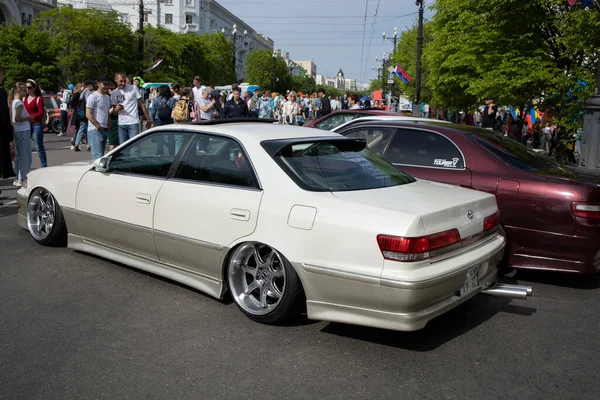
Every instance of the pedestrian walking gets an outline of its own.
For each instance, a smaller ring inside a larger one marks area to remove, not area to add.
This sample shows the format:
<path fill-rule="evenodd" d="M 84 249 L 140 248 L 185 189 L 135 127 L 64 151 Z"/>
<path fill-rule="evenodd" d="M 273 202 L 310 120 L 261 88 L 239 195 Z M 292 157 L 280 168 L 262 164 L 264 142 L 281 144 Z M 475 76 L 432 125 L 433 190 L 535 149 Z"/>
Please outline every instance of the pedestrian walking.
<path fill-rule="evenodd" d="M 73 100 L 74 104 L 73 113 L 77 112 L 77 115 L 79 126 L 76 136 L 72 142 L 71 149 L 75 151 L 80 151 L 79 147 L 82 143 L 85 136 L 87 144 L 87 150 L 90 150 L 89 145 L 89 141 L 87 141 L 87 135 L 88 121 L 86 117 L 86 104 L 88 96 L 94 91 L 94 82 L 88 79 L 84 84 L 83 90 L 79 94 L 74 96 Z"/>
<path fill-rule="evenodd" d="M 106 148 L 108 137 L 108 132 L 111 128 L 111 121 L 109 111 L 111 107 L 110 102 L 110 98 L 108 95 L 108 86 L 112 84 L 111 80 L 104 76 L 100 76 L 97 80 L 97 90 L 88 96 L 86 104 L 86 117 L 89 122 L 87 133 L 88 137 L 88 142 L 91 148 L 92 161 L 101 158 L 104 154 Z"/>
<path fill-rule="evenodd" d="M 5 73 L 4 69 L 0 64 L 0 178 L 4 179 L 8 179 L 15 176 L 12 165 L 12 159 L 10 147 L 10 143 L 13 139 L 12 128 L 7 95 L 4 85 L 5 81 Z"/>
<path fill-rule="evenodd" d="M 27 176 L 31 168 L 32 159 L 31 142 L 31 124 L 35 117 L 28 114 L 25 108 L 22 100 L 27 96 L 27 91 L 26 84 L 22 82 L 17 82 L 10 91 L 8 101 L 11 105 L 11 120 L 13 124 L 15 143 L 15 172 L 16 176 L 13 185 L 20 187 L 22 186 L 27 187 Z"/>
<path fill-rule="evenodd" d="M 331 107 L 329 98 L 326 95 L 324 89 L 320 88 L 319 90 L 318 88 L 318 94 L 320 98 L 321 103 L 319 108 L 319 112 L 320 116 L 324 116 L 330 114 L 331 112 Z"/>
<path fill-rule="evenodd" d="M 74 84 L 69 84 L 67 88 L 63 90 L 60 101 L 60 112 L 61 130 L 57 136 L 65 136 L 68 126 L 68 114 L 69 106 L 72 95 L 74 88 Z"/>
<path fill-rule="evenodd" d="M 246 103 L 241 97 L 241 89 L 238 87 L 232 89 L 233 96 L 231 100 L 227 101 L 223 111 L 224 118 L 243 118 L 248 117 L 248 108 Z"/>
<path fill-rule="evenodd" d="M 26 87 L 29 95 L 22 99 L 25 107 L 25 108 L 29 115 L 34 117 L 31 123 L 31 128 L 32 138 L 36 147 L 41 166 L 42 168 L 47 167 L 47 161 L 44 143 L 44 125 L 46 116 L 42 94 L 39 87 L 33 79 L 28 79 L 26 82 Z"/>

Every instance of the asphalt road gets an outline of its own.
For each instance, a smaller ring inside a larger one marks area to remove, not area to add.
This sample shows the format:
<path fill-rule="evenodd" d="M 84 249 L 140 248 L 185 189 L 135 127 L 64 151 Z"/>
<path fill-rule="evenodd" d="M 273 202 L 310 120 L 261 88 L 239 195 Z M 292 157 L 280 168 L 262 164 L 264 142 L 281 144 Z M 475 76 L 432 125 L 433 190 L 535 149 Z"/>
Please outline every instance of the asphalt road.
<path fill-rule="evenodd" d="M 45 248 L 35 244 L 26 231 L 15 225 L 16 206 L 10 204 L 0 207 L 0 399 L 265 399 L 269 398 L 310 399 L 592 399 L 600 398 L 600 275 L 584 277 L 521 271 L 507 281 L 534 286 L 534 297 L 528 300 L 509 300 L 481 295 L 430 323 L 423 331 L 404 333 L 300 319 L 283 326 L 265 326 L 247 320 L 230 300 L 219 301 L 183 286 L 100 258 L 62 248 Z M 75 153 L 65 149 L 68 139 L 47 137 L 49 164 L 90 158 L 87 152 Z M 3 186 L 2 201 L 14 199 L 14 190 Z"/>

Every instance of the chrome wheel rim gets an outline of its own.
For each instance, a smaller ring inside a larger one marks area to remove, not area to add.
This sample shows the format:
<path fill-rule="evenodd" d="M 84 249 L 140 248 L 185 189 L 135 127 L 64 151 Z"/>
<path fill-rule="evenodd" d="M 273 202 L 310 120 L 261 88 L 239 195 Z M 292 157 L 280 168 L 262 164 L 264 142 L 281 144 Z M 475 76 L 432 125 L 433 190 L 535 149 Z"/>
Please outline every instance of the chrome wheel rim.
<path fill-rule="evenodd" d="M 33 194 L 28 202 L 27 215 L 27 221 L 29 230 L 32 236 L 37 240 L 43 240 L 47 238 L 51 232 L 54 225 L 56 214 L 56 203 L 51 193 L 45 190 L 40 190 Z"/>
<path fill-rule="evenodd" d="M 266 245 L 258 243 L 246 243 L 236 249 L 230 260 L 230 265 L 228 275 L 229 287 L 236 303 L 247 312 L 253 315 L 265 315 L 276 309 L 284 295 L 287 281 L 284 265 L 281 255 L 274 249 Z"/>

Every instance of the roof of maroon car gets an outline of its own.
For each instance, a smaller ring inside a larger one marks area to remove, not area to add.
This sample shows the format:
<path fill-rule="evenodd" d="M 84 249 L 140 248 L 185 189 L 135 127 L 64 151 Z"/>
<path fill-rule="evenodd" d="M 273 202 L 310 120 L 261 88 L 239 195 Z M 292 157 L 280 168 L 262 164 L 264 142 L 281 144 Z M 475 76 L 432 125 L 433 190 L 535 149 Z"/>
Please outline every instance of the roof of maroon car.
<path fill-rule="evenodd" d="M 375 125 L 380 126 L 398 126 L 417 127 L 421 128 L 426 127 L 434 128 L 439 130 L 448 131 L 459 134 L 464 134 L 482 132 L 491 132 L 485 129 L 467 125 L 451 124 L 444 121 L 438 121 L 434 120 L 428 121 L 398 120 L 367 120 L 369 121 L 358 122 L 349 127 L 354 129 L 354 128 L 362 126 L 371 126 Z"/>

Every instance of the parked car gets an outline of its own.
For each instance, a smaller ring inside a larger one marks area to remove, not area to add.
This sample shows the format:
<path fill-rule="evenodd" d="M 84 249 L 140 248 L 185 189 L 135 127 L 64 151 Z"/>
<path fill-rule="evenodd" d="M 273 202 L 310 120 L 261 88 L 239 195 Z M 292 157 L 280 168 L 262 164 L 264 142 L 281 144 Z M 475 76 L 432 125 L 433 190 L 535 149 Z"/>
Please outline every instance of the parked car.
<path fill-rule="evenodd" d="M 327 130 L 331 130 L 342 124 L 357 118 L 368 116 L 383 115 L 391 116 L 389 115 L 401 116 L 405 114 L 395 113 L 380 109 L 370 108 L 372 109 L 339 110 L 331 113 L 315 120 L 308 124 L 305 124 L 305 127 Z"/>
<path fill-rule="evenodd" d="M 369 121 L 396 121 L 427 122 L 431 122 L 434 120 L 427 118 L 417 117 L 401 115 L 375 115 L 371 116 L 360 116 L 357 118 L 348 121 L 330 130 L 333 132 L 339 132 L 345 130 L 345 129 L 358 123 Z M 449 123 L 451 122 L 439 120 L 435 120 L 435 122 L 445 123 Z"/>
<path fill-rule="evenodd" d="M 61 127 L 60 114 L 60 96 L 53 94 L 47 94 L 43 95 L 43 99 L 47 117 L 46 118 L 47 123 L 45 127 L 44 132 L 51 133 L 56 133 L 60 132 Z"/>
<path fill-rule="evenodd" d="M 551 159 L 526 148 L 519 143 L 491 131 L 459 125 L 436 122 L 415 123 L 389 120 L 385 121 L 371 121 L 353 124 L 339 132 L 349 137 L 367 139 L 368 148 L 402 170 L 417 178 L 453 184 L 494 194 L 498 202 L 503 230 L 508 238 L 507 262 L 514 267 L 584 273 L 592 273 L 600 271 L 600 179 L 596 176 L 586 175 L 575 169 L 561 166 Z"/>
<path fill-rule="evenodd" d="M 308 318 L 402 330 L 414 330 L 480 292 L 524 298 L 531 294 L 531 288 L 493 286 L 506 241 L 498 232 L 498 213 L 495 196 L 448 185 L 417 180 L 365 150 L 365 140 L 348 138 L 326 131 L 309 131 L 300 127 L 223 120 L 206 123 L 162 126 L 143 132 L 93 163 L 82 162 L 35 170 L 28 177 L 28 187 L 18 191 L 18 223 L 29 231 L 34 240 L 43 245 L 68 244 L 69 248 L 90 253 L 181 282 L 221 299 L 228 289 L 240 310 L 250 318 L 261 323 L 277 323 L 306 309 Z"/>

